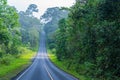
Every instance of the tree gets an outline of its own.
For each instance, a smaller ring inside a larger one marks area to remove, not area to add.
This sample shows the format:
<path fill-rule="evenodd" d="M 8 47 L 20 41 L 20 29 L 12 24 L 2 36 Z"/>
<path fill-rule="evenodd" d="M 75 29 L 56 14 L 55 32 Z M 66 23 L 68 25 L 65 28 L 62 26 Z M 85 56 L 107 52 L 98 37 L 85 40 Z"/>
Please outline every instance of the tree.
<path fill-rule="evenodd" d="M 30 4 L 26 11 L 26 14 L 30 16 L 33 16 L 33 12 L 38 12 L 37 5 L 35 4 Z"/>
<path fill-rule="evenodd" d="M 14 52 L 18 49 L 17 48 L 13 48 L 19 44 L 13 44 L 17 42 L 16 40 L 14 41 L 15 38 L 20 39 L 18 38 L 21 36 L 18 35 L 19 31 L 15 29 L 18 29 L 19 25 L 18 19 L 18 15 L 16 9 L 15 8 L 8 5 L 7 6 L 7 1 L 5 0 L 0 0 L 0 13 L 1 11 L 0 16 L 0 39 L 1 37 L 0 42 L 0 46 L 1 50 L 0 53 L 16 53 Z M 17 35 L 20 36 L 18 37 L 14 37 Z"/>
<path fill-rule="evenodd" d="M 47 35 L 47 39 L 49 46 L 49 48 L 53 49 L 54 47 L 55 49 L 55 37 L 54 39 L 55 35 L 54 36 L 55 32 L 58 28 L 58 23 L 60 19 L 65 18 L 67 17 L 68 13 L 68 11 L 64 10 L 60 10 L 60 8 L 58 7 L 54 7 L 52 8 L 48 8 L 46 12 L 44 12 L 46 13 L 42 15 L 41 20 L 43 23 L 44 21 L 44 29 Z"/>
<path fill-rule="evenodd" d="M 57 51 L 56 49 L 57 53 L 56 51 L 58 59 L 61 60 L 66 58 L 67 57 L 66 53 L 67 55 L 66 50 L 66 45 L 67 47 L 66 42 L 66 23 L 65 19 L 61 19 L 59 22 L 59 30 L 57 32 L 56 38 L 56 42 L 57 46 L 56 47 Z"/>
<path fill-rule="evenodd" d="M 40 20 L 33 16 L 33 12 L 37 12 L 38 10 L 37 11 L 37 6 L 35 4 L 31 4 L 30 6 L 29 4 L 28 10 L 27 8 L 26 12 L 20 11 L 19 14 L 19 19 L 21 26 L 21 31 L 22 39 L 22 43 L 29 46 L 30 48 L 34 49 L 38 47 L 39 45 L 39 34 L 41 30 L 42 24 L 41 25 Z"/>
<path fill-rule="evenodd" d="M 100 80 L 104 80 L 102 79 L 109 80 L 119 80 L 120 78 L 119 73 L 120 75 L 120 69 L 119 65 L 120 59 L 120 48 L 119 50 L 120 45 L 119 44 L 120 40 L 119 35 L 120 37 L 120 15 L 120 2 L 119 0 L 113 1 L 115 0 L 76 0 L 76 4 L 69 9 L 67 9 L 71 12 L 68 14 L 68 18 L 65 20 L 61 20 L 59 23 L 59 25 L 58 32 L 56 32 L 57 36 L 56 38 L 57 42 L 56 52 L 58 59 L 64 61 L 68 61 L 68 69 L 70 69 L 72 64 L 73 65 L 75 66 L 75 70 L 80 74 L 89 76 L 91 79 Z"/>

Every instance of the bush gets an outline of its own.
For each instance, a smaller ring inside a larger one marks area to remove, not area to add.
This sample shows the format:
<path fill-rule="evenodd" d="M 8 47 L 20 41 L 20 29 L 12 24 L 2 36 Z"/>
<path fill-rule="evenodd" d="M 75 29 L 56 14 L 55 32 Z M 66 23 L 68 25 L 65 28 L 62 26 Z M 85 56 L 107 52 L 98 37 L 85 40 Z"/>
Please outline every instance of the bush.
<path fill-rule="evenodd" d="M 8 54 L 6 55 L 5 55 L 1 58 L 0 59 L 0 64 L 9 65 L 10 64 L 12 59 L 14 59 L 14 57 L 12 55 Z"/>
<path fill-rule="evenodd" d="M 2 57 L 2 52 L 0 52 L 0 57 Z"/>

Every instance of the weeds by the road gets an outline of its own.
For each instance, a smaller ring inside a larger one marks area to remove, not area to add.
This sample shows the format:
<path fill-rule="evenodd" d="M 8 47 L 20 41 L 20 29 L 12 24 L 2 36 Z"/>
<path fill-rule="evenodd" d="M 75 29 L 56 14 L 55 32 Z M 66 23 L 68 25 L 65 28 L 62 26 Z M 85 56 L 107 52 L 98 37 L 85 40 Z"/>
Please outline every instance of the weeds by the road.
<path fill-rule="evenodd" d="M 76 77 L 81 80 L 88 80 L 90 79 L 86 77 L 86 76 L 78 74 L 75 70 L 74 67 L 74 66 L 73 64 L 73 68 L 69 69 L 67 69 L 67 61 L 59 61 L 56 56 L 57 55 L 53 54 L 51 50 L 48 50 L 50 60 L 59 68 L 68 73 L 74 76 L 75 77 Z"/>
<path fill-rule="evenodd" d="M 1 58 L 0 59 L 0 80 L 10 80 L 11 77 L 12 79 L 12 77 L 17 75 L 15 74 L 17 74 L 31 63 L 30 60 L 35 54 L 35 52 L 24 47 L 20 47 L 20 52 L 21 50 L 20 54 L 16 55 L 11 55 L 9 54 L 5 55 Z"/>

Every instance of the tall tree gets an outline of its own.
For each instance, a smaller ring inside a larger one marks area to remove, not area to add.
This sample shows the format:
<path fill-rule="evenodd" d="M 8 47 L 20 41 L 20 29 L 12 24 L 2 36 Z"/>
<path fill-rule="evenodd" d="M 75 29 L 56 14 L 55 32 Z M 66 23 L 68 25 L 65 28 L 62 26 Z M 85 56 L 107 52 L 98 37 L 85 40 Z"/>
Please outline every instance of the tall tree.
<path fill-rule="evenodd" d="M 46 12 L 44 12 L 46 13 L 42 15 L 41 20 L 41 21 L 45 23 L 44 25 L 44 29 L 47 34 L 47 38 L 49 46 L 49 48 L 55 48 L 55 43 L 54 45 L 55 41 L 55 37 L 54 39 L 55 35 L 54 36 L 55 32 L 58 28 L 58 23 L 60 19 L 65 18 L 67 17 L 68 13 L 68 11 L 64 10 L 62 10 L 58 7 L 54 7 L 52 8 L 48 8 Z"/>
<path fill-rule="evenodd" d="M 56 40 L 58 40 L 56 44 L 57 44 L 56 51 L 58 53 L 56 53 L 59 60 L 62 59 L 67 60 L 69 63 L 68 67 L 71 68 L 71 65 L 74 65 L 76 67 L 75 69 L 78 73 L 83 75 L 83 74 L 88 76 L 92 79 L 97 80 L 118 80 L 120 79 L 119 75 L 120 69 L 119 65 L 120 59 L 120 48 L 119 50 L 120 45 L 119 44 L 120 40 L 119 35 L 120 37 L 120 17 L 119 19 L 120 11 L 120 2 L 119 0 L 113 1 L 115 0 L 76 0 L 76 4 L 69 9 L 70 11 L 68 18 L 64 21 L 63 20 L 61 21 L 60 22 L 57 34 Z M 63 25 L 65 23 L 64 27 L 63 29 Z M 63 30 L 64 28 L 64 31 L 60 31 Z M 63 51 L 64 49 L 65 51 L 65 52 Z M 64 43 L 66 44 L 61 44 Z M 67 59 L 66 57 L 67 55 Z"/>
<path fill-rule="evenodd" d="M 41 25 L 40 20 L 33 16 L 33 12 L 37 12 L 38 11 L 37 6 L 38 5 L 32 4 L 31 5 L 30 4 L 28 8 L 25 12 L 21 11 L 19 13 L 19 19 L 21 26 L 22 41 L 22 43 L 29 46 L 33 49 L 37 47 L 38 47 L 39 43 L 39 34 L 41 30 L 42 24 Z"/>
<path fill-rule="evenodd" d="M 7 6 L 7 1 L 5 0 L 0 0 L 0 13 L 1 11 L 0 16 L 0 39 L 1 37 L 0 42 L 0 46 L 1 50 L 0 53 L 16 53 L 17 49 L 17 47 L 15 46 L 19 45 L 15 43 L 18 42 L 16 41 L 20 39 L 19 36 L 20 38 L 19 33 L 19 28 L 18 30 L 19 25 L 17 24 L 19 24 L 18 20 L 18 16 L 17 12 L 15 8 L 8 5 Z M 16 37 L 17 35 L 18 37 Z M 17 40 L 15 40 L 16 38 Z"/>

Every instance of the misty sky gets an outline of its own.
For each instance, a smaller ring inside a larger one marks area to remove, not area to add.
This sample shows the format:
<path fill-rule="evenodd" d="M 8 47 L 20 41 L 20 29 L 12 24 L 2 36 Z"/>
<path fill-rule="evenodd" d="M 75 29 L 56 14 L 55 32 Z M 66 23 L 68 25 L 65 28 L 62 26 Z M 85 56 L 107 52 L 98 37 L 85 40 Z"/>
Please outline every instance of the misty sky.
<path fill-rule="evenodd" d="M 37 4 L 39 11 L 39 13 L 34 13 L 35 16 L 39 18 L 45 11 L 47 8 L 52 7 L 57 7 L 55 6 L 60 7 L 64 7 L 62 6 L 67 7 L 68 7 L 72 6 L 75 2 L 75 0 L 8 0 L 8 4 L 12 6 L 15 6 L 16 7 L 18 11 L 25 11 L 30 4 Z"/>

